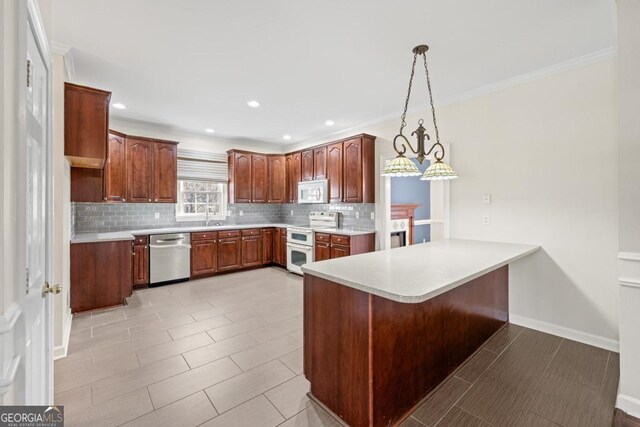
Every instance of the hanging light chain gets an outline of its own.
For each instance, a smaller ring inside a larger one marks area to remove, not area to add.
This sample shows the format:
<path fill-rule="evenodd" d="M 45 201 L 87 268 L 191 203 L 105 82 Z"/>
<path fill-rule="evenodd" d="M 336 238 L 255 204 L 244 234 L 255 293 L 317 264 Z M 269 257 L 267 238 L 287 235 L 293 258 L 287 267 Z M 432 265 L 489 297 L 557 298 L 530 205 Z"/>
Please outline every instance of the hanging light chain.
<path fill-rule="evenodd" d="M 418 53 L 414 53 L 414 55 L 409 83 L 407 96 L 405 101 L 403 115 L 402 113 L 401 120 L 400 133 L 401 135 L 403 130 L 406 125 L 406 121 L 405 121 L 407 113 L 411 92 L 412 86 L 412 82 L 414 77 L 415 71 L 415 67 Z"/>
<path fill-rule="evenodd" d="M 426 53 L 422 53 L 424 64 L 426 74 L 427 84 L 429 95 L 432 114 L 435 131 L 436 141 L 437 144 L 440 144 L 437 124 L 434 104 L 433 99 L 430 79 L 429 74 L 426 57 Z M 414 58 L 414 65 L 415 63 L 415 56 Z"/>

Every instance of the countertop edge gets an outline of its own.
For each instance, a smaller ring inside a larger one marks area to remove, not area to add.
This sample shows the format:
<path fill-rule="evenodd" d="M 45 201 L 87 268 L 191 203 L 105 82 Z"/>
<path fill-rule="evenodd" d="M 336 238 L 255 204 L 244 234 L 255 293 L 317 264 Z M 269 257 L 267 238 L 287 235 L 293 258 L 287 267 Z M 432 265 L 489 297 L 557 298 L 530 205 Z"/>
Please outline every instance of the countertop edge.
<path fill-rule="evenodd" d="M 421 295 L 402 295 L 394 294 L 359 283 L 355 283 L 335 276 L 302 266 L 303 273 L 311 275 L 364 292 L 398 302 L 403 303 L 421 303 L 444 293 L 483 275 L 502 267 L 512 262 L 532 254 L 540 250 L 541 246 L 537 245 L 522 253 L 506 259 L 470 275 L 466 276 Z"/>

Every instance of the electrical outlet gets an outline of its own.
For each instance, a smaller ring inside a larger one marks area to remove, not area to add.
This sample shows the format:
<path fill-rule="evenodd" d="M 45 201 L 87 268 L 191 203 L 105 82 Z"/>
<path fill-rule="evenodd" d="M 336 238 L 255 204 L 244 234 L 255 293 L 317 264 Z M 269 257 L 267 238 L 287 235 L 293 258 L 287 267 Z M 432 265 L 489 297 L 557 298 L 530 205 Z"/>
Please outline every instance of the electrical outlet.
<path fill-rule="evenodd" d="M 484 215 L 486 216 L 483 216 L 483 224 L 485 225 L 489 225 L 490 223 L 490 219 L 488 215 Z"/>
<path fill-rule="evenodd" d="M 160 214 L 159 212 L 155 212 L 154 217 L 155 219 L 159 219 L 160 218 Z"/>
<path fill-rule="evenodd" d="M 483 196 L 483 204 L 486 205 L 490 205 L 491 203 L 491 194 L 489 193 L 485 193 Z"/>
<path fill-rule="evenodd" d="M 290 212 L 291 217 L 292 216 L 294 215 L 294 211 L 292 209 Z"/>
<path fill-rule="evenodd" d="M 375 213 L 373 212 L 371 212 L 370 216 L 371 220 L 374 220 L 375 218 Z"/>
<path fill-rule="evenodd" d="M 358 219 L 360 218 L 360 212 L 356 211 L 355 214 L 355 218 Z"/>
<path fill-rule="evenodd" d="M 243 216 L 243 212 L 241 209 L 239 212 L 239 216 Z"/>

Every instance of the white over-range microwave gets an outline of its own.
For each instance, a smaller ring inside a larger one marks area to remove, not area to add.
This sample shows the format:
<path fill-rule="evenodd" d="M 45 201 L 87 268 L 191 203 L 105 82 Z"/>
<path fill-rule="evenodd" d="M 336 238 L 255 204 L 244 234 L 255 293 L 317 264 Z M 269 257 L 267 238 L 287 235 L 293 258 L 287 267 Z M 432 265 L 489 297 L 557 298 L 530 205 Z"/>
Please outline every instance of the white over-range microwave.
<path fill-rule="evenodd" d="M 315 180 L 313 181 L 302 181 L 298 183 L 298 204 L 328 203 L 328 180 Z"/>

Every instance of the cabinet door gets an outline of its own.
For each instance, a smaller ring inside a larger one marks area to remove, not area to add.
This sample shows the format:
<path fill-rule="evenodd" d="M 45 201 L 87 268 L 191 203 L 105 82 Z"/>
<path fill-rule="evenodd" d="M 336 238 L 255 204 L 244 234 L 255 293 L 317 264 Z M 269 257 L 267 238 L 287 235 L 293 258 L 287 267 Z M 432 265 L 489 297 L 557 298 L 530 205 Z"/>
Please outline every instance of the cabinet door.
<path fill-rule="evenodd" d="M 149 281 L 149 250 L 148 245 L 133 245 L 133 284 L 136 286 L 141 286 L 148 285 Z"/>
<path fill-rule="evenodd" d="M 327 260 L 331 258 L 331 254 L 330 245 L 329 243 L 320 242 L 316 242 L 315 245 L 315 252 L 314 261 L 318 261 Z"/>
<path fill-rule="evenodd" d="M 292 173 L 293 155 L 286 155 L 285 158 L 285 173 L 286 199 L 286 203 L 293 203 L 293 197 L 292 177 Z"/>
<path fill-rule="evenodd" d="M 253 154 L 251 157 L 251 164 L 252 172 L 251 176 L 252 198 L 252 203 L 266 203 L 268 199 L 268 174 L 267 155 Z"/>
<path fill-rule="evenodd" d="M 285 267 L 287 266 L 287 234 L 286 229 L 281 229 L 281 233 L 280 237 L 281 241 L 280 250 L 280 255 L 281 265 Z"/>
<path fill-rule="evenodd" d="M 280 265 L 282 264 L 281 253 L 281 246 L 280 229 L 276 229 L 274 230 L 273 241 L 273 250 L 272 255 L 273 259 L 273 263 Z"/>
<path fill-rule="evenodd" d="M 242 267 L 248 267 L 260 265 L 262 264 L 262 249 L 260 240 L 260 236 L 246 236 L 242 238 Z"/>
<path fill-rule="evenodd" d="M 107 159 L 104 171 L 104 181 L 105 195 L 104 200 L 108 202 L 122 202 L 126 201 L 126 153 L 125 138 L 121 136 L 109 133 Z"/>
<path fill-rule="evenodd" d="M 348 256 L 350 255 L 350 247 L 348 246 L 335 245 L 331 245 L 331 259 L 333 259 Z"/>
<path fill-rule="evenodd" d="M 127 181 L 127 196 L 126 198 L 128 202 L 152 202 L 152 157 L 153 143 L 146 140 L 140 140 L 132 138 L 126 138 L 126 145 Z"/>
<path fill-rule="evenodd" d="M 269 264 L 273 262 L 273 249 L 274 241 L 273 237 L 274 231 L 273 229 L 264 229 L 261 231 L 262 239 L 262 264 Z"/>
<path fill-rule="evenodd" d="M 231 238 L 218 239 L 218 271 L 226 271 L 235 270 L 241 268 L 241 241 L 240 237 L 235 237 Z"/>
<path fill-rule="evenodd" d="M 329 198 L 330 202 L 342 202 L 343 180 L 343 144 L 340 143 L 327 146 L 327 174 L 329 193 Z"/>
<path fill-rule="evenodd" d="M 292 156 L 290 174 L 291 202 L 296 203 L 298 199 L 298 184 L 301 180 L 301 153 L 300 152 L 296 153 L 293 153 Z"/>
<path fill-rule="evenodd" d="M 200 240 L 200 241 L 191 241 L 191 277 L 193 277 L 215 273 L 217 265 L 217 240 Z"/>
<path fill-rule="evenodd" d="M 234 203 L 250 203 L 252 198 L 251 185 L 252 181 L 251 176 L 251 155 L 243 153 L 234 153 L 234 195 L 235 193 Z"/>
<path fill-rule="evenodd" d="M 359 137 L 354 139 L 343 142 L 343 162 L 344 166 L 343 179 L 343 201 L 347 203 L 361 203 L 363 200 L 363 186 L 362 151 L 362 141 Z"/>
<path fill-rule="evenodd" d="M 314 151 L 313 149 L 304 151 L 301 154 L 301 181 L 310 181 L 314 179 Z"/>
<path fill-rule="evenodd" d="M 318 180 L 321 179 L 326 179 L 327 175 L 326 167 L 327 167 L 327 147 L 320 147 L 313 150 L 314 154 L 314 179 Z"/>
<path fill-rule="evenodd" d="M 284 156 L 268 156 L 268 184 L 269 190 L 268 203 L 285 203 L 289 200 L 286 199 L 286 181 L 285 158 Z"/>
<path fill-rule="evenodd" d="M 173 203 L 177 202 L 177 144 L 155 142 L 153 145 L 153 174 L 154 202 Z"/>

